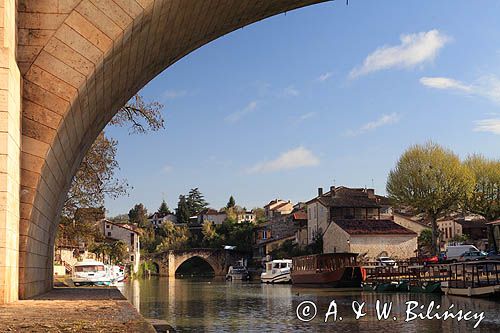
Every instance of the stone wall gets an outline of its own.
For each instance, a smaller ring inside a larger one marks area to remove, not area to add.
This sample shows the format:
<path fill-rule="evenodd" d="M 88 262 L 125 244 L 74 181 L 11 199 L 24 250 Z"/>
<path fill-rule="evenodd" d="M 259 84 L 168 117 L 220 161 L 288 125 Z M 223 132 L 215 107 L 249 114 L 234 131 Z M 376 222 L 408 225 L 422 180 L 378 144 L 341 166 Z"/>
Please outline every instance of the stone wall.
<path fill-rule="evenodd" d="M 0 304 L 18 300 L 19 242 L 19 223 L 20 161 L 21 137 L 20 132 L 21 106 L 21 76 L 16 62 L 17 44 L 17 4 L 15 0 L 0 0 Z"/>

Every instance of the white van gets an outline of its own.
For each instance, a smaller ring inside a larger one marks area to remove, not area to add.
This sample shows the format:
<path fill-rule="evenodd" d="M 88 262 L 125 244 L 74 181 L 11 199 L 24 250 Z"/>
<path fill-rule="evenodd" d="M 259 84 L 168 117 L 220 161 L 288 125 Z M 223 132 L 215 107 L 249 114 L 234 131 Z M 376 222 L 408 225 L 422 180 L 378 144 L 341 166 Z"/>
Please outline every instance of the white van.
<path fill-rule="evenodd" d="M 457 245 L 453 246 L 448 246 L 446 252 L 448 262 L 449 261 L 457 261 L 459 257 L 463 254 L 467 252 L 476 251 L 480 251 L 473 245 Z"/>

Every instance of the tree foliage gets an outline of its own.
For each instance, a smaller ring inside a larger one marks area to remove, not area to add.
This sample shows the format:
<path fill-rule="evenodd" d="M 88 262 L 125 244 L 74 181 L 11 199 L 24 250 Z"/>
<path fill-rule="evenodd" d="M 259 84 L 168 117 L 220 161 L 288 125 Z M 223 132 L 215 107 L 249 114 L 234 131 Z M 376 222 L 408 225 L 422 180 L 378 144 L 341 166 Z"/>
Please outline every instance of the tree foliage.
<path fill-rule="evenodd" d="M 186 198 L 187 206 L 188 208 L 191 216 L 196 215 L 198 215 L 203 209 L 207 208 L 209 204 L 205 200 L 203 195 L 198 188 L 194 188 L 189 191 L 189 193 Z"/>
<path fill-rule="evenodd" d="M 230 208 L 235 206 L 236 204 L 234 197 L 231 195 L 226 206 L 226 208 Z"/>
<path fill-rule="evenodd" d="M 472 212 L 481 215 L 490 222 L 500 218 L 500 160 L 488 159 L 480 155 L 471 155 L 464 162 L 467 168 L 470 170 L 474 177 L 474 185 L 472 193 L 467 199 L 466 208 Z"/>
<path fill-rule="evenodd" d="M 128 214 L 130 223 L 132 223 L 139 227 L 144 228 L 148 226 L 149 226 L 147 209 L 145 207 L 142 203 L 138 203 L 140 204 L 137 204 L 130 210 Z"/>
<path fill-rule="evenodd" d="M 190 216 L 191 218 L 191 214 L 186 198 L 186 196 L 180 194 L 179 199 L 178 206 L 176 210 L 176 214 L 177 222 L 187 224 L 189 221 Z"/>
<path fill-rule="evenodd" d="M 450 211 L 462 208 L 464 202 L 473 190 L 474 178 L 470 170 L 463 165 L 458 157 L 451 151 L 433 143 L 428 143 L 424 145 L 416 145 L 409 148 L 399 159 L 394 169 L 389 172 L 386 188 L 390 198 L 399 205 L 409 206 L 422 213 L 430 220 L 432 228 L 432 254 L 436 255 L 439 250 L 437 219 Z"/>
<path fill-rule="evenodd" d="M 184 249 L 188 248 L 189 241 L 190 237 L 190 233 L 187 226 L 182 226 L 174 225 L 171 221 L 167 221 L 162 224 L 160 234 L 161 232 L 162 239 L 159 245 L 157 246 L 156 251 L 174 250 L 179 249 Z"/>
<path fill-rule="evenodd" d="M 163 200 L 157 212 L 161 214 L 171 214 L 171 212 L 166 202 Z"/>

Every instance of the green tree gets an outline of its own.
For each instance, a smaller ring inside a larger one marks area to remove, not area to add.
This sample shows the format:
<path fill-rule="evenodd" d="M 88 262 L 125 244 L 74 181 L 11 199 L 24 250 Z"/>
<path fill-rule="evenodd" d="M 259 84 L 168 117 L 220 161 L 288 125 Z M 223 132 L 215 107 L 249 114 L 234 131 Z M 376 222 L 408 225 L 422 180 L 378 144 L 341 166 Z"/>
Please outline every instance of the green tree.
<path fill-rule="evenodd" d="M 265 209 L 261 208 L 255 208 L 252 210 L 255 215 L 255 220 L 257 224 L 266 222 L 267 219 L 266 218 Z"/>
<path fill-rule="evenodd" d="M 177 222 L 179 223 L 183 223 L 187 224 L 189 221 L 190 216 L 191 218 L 191 213 L 185 196 L 180 194 L 179 199 L 178 206 L 176 210 L 176 214 Z"/>
<path fill-rule="evenodd" d="M 433 244 L 432 237 L 432 230 L 430 229 L 423 229 L 420 234 L 418 238 L 418 246 L 421 252 L 428 253 L 432 252 L 433 247 L 432 244 Z"/>
<path fill-rule="evenodd" d="M 119 240 L 112 243 L 111 243 L 109 251 L 109 255 L 111 262 L 116 264 L 124 262 L 128 255 L 127 245 L 123 242 L 123 241 Z"/>
<path fill-rule="evenodd" d="M 230 208 L 235 206 L 236 205 L 234 197 L 231 195 L 228 202 L 226 206 L 226 208 Z"/>
<path fill-rule="evenodd" d="M 158 210 L 158 213 L 163 214 L 171 214 L 171 212 L 169 208 L 168 207 L 167 203 L 163 200 Z"/>
<path fill-rule="evenodd" d="M 466 206 L 469 211 L 482 216 L 489 221 L 493 221 L 500 218 L 500 160 L 496 159 L 488 159 L 483 156 L 475 154 L 468 157 L 464 162 L 467 168 L 471 171 L 474 176 L 474 185 L 472 193 L 467 199 Z"/>
<path fill-rule="evenodd" d="M 149 225 L 148 221 L 148 217 L 147 210 L 142 203 L 138 203 L 140 204 L 137 204 L 130 210 L 128 214 L 130 223 L 132 223 L 138 226 L 139 227 L 144 228 L 148 226 Z"/>
<path fill-rule="evenodd" d="M 222 239 L 218 233 L 217 233 L 215 225 L 211 223 L 205 222 L 202 226 L 202 233 L 203 235 L 202 246 L 210 248 L 219 248 L 222 244 Z"/>
<path fill-rule="evenodd" d="M 191 216 L 196 215 L 198 215 L 203 209 L 207 208 L 209 204 L 205 201 L 204 197 L 198 188 L 194 188 L 190 190 L 188 195 L 186 199 L 187 205 Z"/>
<path fill-rule="evenodd" d="M 168 221 L 164 223 L 161 226 L 164 236 L 160 244 L 157 246 L 156 251 L 160 251 L 181 249 L 185 249 L 188 247 L 190 235 L 189 229 L 185 226 L 175 226 L 172 222 Z"/>
<path fill-rule="evenodd" d="M 461 204 L 471 193 L 474 181 L 473 176 L 469 169 L 465 167 L 454 153 L 434 143 L 428 143 L 424 145 L 416 145 L 409 148 L 399 159 L 394 169 L 389 172 L 386 188 L 390 198 L 398 204 L 413 207 L 416 211 L 424 213 L 431 223 L 432 229 L 432 245 L 431 254 L 435 255 L 439 252 L 437 219 L 447 213 L 460 208 Z"/>

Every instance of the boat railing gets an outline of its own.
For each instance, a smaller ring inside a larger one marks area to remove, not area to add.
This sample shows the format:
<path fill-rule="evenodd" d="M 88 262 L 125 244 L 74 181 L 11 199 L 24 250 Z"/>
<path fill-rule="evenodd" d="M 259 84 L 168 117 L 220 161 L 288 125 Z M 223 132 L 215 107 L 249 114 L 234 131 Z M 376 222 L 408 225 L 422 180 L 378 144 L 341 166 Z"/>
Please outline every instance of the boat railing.
<path fill-rule="evenodd" d="M 449 287 L 458 288 L 473 288 L 500 285 L 500 261 L 486 260 L 481 261 L 474 261 L 450 264 L 449 266 L 450 272 L 450 276 L 448 280 Z"/>

